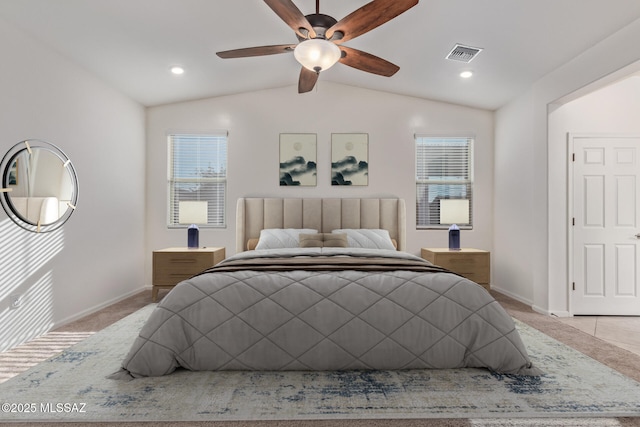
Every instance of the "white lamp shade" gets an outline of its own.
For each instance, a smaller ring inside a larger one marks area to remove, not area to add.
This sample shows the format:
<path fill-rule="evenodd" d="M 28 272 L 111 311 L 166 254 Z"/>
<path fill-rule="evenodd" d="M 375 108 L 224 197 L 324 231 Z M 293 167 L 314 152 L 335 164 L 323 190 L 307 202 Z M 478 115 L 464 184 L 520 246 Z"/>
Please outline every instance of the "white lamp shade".
<path fill-rule="evenodd" d="M 207 224 L 208 212 L 208 201 L 179 201 L 179 207 L 178 220 L 180 224 Z"/>
<path fill-rule="evenodd" d="M 440 224 L 469 224 L 469 199 L 440 199 Z"/>
<path fill-rule="evenodd" d="M 294 55 L 297 61 L 306 68 L 312 71 L 318 72 L 326 70 L 335 64 L 341 58 L 341 52 L 338 46 L 332 42 L 322 39 L 309 39 L 298 44 L 294 50 Z"/>

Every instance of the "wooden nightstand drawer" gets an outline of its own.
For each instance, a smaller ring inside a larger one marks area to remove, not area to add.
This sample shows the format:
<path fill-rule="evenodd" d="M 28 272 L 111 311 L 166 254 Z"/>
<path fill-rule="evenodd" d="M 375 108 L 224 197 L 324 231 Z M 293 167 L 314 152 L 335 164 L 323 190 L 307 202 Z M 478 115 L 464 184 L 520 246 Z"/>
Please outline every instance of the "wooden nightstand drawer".
<path fill-rule="evenodd" d="M 152 296 L 155 302 L 159 288 L 171 288 L 180 282 L 187 279 L 220 262 L 225 258 L 225 248 L 200 248 L 196 249 L 180 248 L 166 248 L 168 249 L 158 250 L 153 252 L 153 266 L 152 283 L 153 287 Z"/>
<path fill-rule="evenodd" d="M 421 256 L 432 263 L 452 271 L 465 277 L 483 286 L 488 289 L 490 280 L 490 252 L 476 249 L 464 248 L 459 251 L 451 251 L 446 248 L 421 248 Z"/>
<path fill-rule="evenodd" d="M 477 283 L 488 283 L 490 279 L 489 276 L 488 271 L 485 273 L 476 273 L 471 271 L 467 271 L 461 270 L 458 271 L 452 268 L 444 267 L 459 274 Z"/>
<path fill-rule="evenodd" d="M 154 255 L 154 262 L 153 271 L 155 275 L 154 284 L 175 284 L 192 276 L 215 264 L 214 258 L 211 253 L 195 252 L 191 253 L 181 252 L 156 252 Z"/>

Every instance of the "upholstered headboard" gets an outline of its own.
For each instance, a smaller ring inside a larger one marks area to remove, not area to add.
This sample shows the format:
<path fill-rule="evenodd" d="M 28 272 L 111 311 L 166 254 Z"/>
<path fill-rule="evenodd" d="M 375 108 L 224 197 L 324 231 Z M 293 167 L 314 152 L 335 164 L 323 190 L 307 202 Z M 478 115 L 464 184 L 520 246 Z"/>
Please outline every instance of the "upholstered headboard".
<path fill-rule="evenodd" d="M 320 232 L 328 233 L 335 229 L 352 228 L 385 229 L 389 231 L 391 238 L 396 240 L 399 250 L 406 251 L 406 212 L 404 200 L 396 198 L 240 198 L 237 203 L 236 224 L 236 252 L 246 251 L 248 239 L 255 239 L 259 238 L 261 230 L 271 228 L 311 228 L 316 229 Z"/>

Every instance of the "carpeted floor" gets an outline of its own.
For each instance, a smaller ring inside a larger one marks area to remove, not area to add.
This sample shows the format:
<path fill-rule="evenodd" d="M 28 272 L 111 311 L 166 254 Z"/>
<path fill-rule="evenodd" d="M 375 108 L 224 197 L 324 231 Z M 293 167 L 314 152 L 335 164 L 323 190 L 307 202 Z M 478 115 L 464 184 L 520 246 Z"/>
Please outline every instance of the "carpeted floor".
<path fill-rule="evenodd" d="M 60 351 L 64 346 L 72 345 L 74 340 L 79 341 L 146 305 L 150 302 L 149 292 L 143 292 L 99 312 L 64 327 L 46 336 L 8 352 L 0 354 L 0 381 L 29 368 L 26 358 L 31 358 L 29 363 L 34 364 Z M 557 426 L 631 426 L 640 425 L 639 418 L 619 418 L 617 419 L 556 419 L 478 420 L 456 419 L 404 420 L 380 420 L 273 421 L 229 422 L 179 422 L 153 423 L 153 425 L 174 426 L 257 427 L 314 427 L 337 426 L 343 427 L 380 426 L 405 427 L 430 426 L 536 426 L 540 425 Z M 513 317 L 568 345 L 631 378 L 640 381 L 640 357 L 622 349 L 618 348 L 564 324 L 551 317 L 541 315 L 534 312 L 527 306 L 495 292 L 494 295 Z M 124 426 L 135 423 L 94 423 L 93 425 L 113 426 L 117 425 Z M 79 425 L 71 423 L 60 423 L 56 426 Z M 56 341 L 56 336 L 65 338 L 62 343 Z M 15 425 L 26 426 L 30 424 L 21 423 Z M 39 340 L 42 345 L 37 350 Z"/>
<path fill-rule="evenodd" d="M 513 318 L 517 319 L 539 330 L 549 336 L 563 343 L 635 380 L 640 382 L 640 356 L 621 348 L 615 346 L 572 327 L 564 324 L 553 317 L 539 314 L 524 304 L 496 292 L 491 293 Z"/>

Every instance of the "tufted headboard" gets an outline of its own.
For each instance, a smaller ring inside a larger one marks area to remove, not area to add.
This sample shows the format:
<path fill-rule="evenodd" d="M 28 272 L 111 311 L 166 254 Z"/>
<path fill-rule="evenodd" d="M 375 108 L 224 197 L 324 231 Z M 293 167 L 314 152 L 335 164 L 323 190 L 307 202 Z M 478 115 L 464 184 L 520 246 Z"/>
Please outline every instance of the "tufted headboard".
<path fill-rule="evenodd" d="M 342 228 L 352 228 L 385 229 L 389 231 L 391 238 L 397 240 L 398 250 L 406 251 L 406 213 L 404 200 L 396 198 L 240 198 L 237 203 L 236 222 L 236 252 L 246 251 L 248 239 L 259 239 L 261 229 L 271 228 L 312 228 L 325 233 Z"/>

